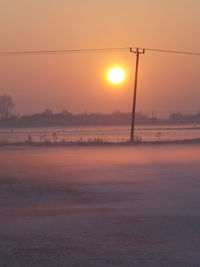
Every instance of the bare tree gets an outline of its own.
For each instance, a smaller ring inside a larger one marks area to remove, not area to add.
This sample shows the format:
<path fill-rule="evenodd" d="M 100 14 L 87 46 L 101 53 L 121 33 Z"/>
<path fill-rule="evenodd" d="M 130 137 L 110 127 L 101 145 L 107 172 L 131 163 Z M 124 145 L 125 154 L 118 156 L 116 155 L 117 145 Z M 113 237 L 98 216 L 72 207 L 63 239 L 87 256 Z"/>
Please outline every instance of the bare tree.
<path fill-rule="evenodd" d="M 48 108 L 43 111 L 43 115 L 45 115 L 49 116 L 53 115 L 53 111 L 50 109 Z"/>
<path fill-rule="evenodd" d="M 7 95 L 1 95 L 0 98 L 0 113 L 1 119 L 8 119 L 10 114 L 11 114 L 11 112 L 15 105 L 13 101 L 11 96 Z"/>

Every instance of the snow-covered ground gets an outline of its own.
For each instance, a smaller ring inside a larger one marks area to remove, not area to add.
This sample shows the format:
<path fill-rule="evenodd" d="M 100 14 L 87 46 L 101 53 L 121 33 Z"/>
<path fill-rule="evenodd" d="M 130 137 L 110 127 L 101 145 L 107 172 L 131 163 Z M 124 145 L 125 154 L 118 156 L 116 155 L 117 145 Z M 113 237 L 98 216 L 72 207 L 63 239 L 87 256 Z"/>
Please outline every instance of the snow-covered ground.
<path fill-rule="evenodd" d="M 81 267 L 120 266 L 178 266 L 185 267 L 200 266 L 200 145 L 190 145 L 156 146 L 146 146 L 72 147 L 0 147 L 0 266 L 19 267 L 40 266 L 44 267 L 65 266 Z"/>
<path fill-rule="evenodd" d="M 81 141 L 86 142 L 91 140 L 98 139 L 108 142 L 119 142 L 117 143 L 125 142 L 130 140 L 130 126 L 104 126 L 94 127 L 50 127 L 28 128 L 10 128 L 0 129 L 0 144 L 9 143 L 23 143 L 27 141 L 36 142 L 79 142 Z M 193 124 L 189 125 L 145 125 L 137 126 L 135 130 L 135 135 L 144 141 L 160 141 L 192 139 L 196 139 L 200 137 L 200 124 Z"/>

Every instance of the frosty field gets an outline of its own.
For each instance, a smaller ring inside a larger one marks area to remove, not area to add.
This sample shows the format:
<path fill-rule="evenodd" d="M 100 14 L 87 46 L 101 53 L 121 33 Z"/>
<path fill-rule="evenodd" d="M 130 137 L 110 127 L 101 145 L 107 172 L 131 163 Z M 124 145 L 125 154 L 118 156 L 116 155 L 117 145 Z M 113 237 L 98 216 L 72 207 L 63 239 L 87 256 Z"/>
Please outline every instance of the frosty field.
<path fill-rule="evenodd" d="M 71 142 L 78 142 L 81 140 L 86 142 L 91 139 L 97 138 L 105 141 L 112 142 L 118 142 L 116 143 L 126 142 L 130 140 L 130 126 L 103 126 L 95 127 L 89 126 L 91 127 L 56 127 L 22 128 L 8 128 L 0 129 L 0 144 L 7 143 L 23 143 L 27 141 L 38 142 Z M 145 125 L 137 126 L 135 130 L 136 136 L 141 138 L 144 141 L 161 141 L 174 140 L 195 139 L 199 138 L 200 134 L 200 124 L 192 124 L 190 125 Z"/>
<path fill-rule="evenodd" d="M 178 266 L 185 267 L 200 266 L 200 145 L 142 145 L 138 146 L 50 147 L 9 146 L 0 148 L 0 266 L 18 267 L 41 266 L 99 267 L 104 266 Z"/>

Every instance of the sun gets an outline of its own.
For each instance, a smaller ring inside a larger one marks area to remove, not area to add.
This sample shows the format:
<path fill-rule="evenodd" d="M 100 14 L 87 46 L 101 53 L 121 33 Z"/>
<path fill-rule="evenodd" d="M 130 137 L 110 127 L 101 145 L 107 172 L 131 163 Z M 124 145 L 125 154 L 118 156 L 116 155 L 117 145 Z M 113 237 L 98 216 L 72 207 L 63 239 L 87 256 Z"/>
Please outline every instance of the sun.
<path fill-rule="evenodd" d="M 123 70 L 119 68 L 114 68 L 110 70 L 108 74 L 108 78 L 110 82 L 117 84 L 122 82 L 124 80 L 125 76 L 125 74 Z"/>

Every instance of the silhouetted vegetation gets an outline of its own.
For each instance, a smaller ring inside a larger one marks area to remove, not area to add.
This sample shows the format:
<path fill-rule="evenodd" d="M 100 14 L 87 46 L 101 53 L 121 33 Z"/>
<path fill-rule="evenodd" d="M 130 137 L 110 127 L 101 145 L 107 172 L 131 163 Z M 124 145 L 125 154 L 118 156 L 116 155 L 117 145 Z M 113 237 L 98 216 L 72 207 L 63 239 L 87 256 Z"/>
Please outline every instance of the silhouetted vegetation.
<path fill-rule="evenodd" d="M 54 113 L 51 109 L 46 109 L 44 112 L 31 115 L 25 115 L 20 117 L 12 115 L 8 116 L 3 116 L 0 122 L 0 127 L 40 127 L 73 126 L 101 126 L 126 125 L 130 125 L 131 119 L 131 113 L 115 112 L 111 114 L 93 113 L 91 114 L 83 113 L 75 115 L 66 110 L 59 113 Z M 191 115 L 185 115 L 179 112 L 171 114 L 167 119 L 163 119 L 154 117 L 150 117 L 141 113 L 136 113 L 136 124 L 140 125 L 145 124 L 145 125 L 172 124 L 195 124 L 200 123 L 200 112 L 196 114 Z"/>
<path fill-rule="evenodd" d="M 12 110 L 13 109 L 15 104 L 14 103 L 11 96 L 4 94 L 6 95 L 0 95 L 0 114 L 1 120 L 8 120 L 11 114 Z"/>

